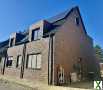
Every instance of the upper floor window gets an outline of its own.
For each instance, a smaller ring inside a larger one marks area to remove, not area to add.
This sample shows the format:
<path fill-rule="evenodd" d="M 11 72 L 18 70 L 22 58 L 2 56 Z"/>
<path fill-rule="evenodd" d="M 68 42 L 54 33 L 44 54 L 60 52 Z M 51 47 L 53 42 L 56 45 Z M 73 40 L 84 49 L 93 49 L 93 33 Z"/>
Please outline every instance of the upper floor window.
<path fill-rule="evenodd" d="M 39 28 L 32 30 L 32 40 L 36 40 L 40 39 L 41 35 L 41 33 L 40 28 Z"/>
<path fill-rule="evenodd" d="M 28 55 L 27 68 L 38 69 L 42 68 L 41 67 L 41 54 L 35 54 L 33 55 Z"/>
<path fill-rule="evenodd" d="M 13 58 L 11 55 L 10 57 L 8 57 L 6 64 L 7 67 L 11 67 L 12 66 Z"/>
<path fill-rule="evenodd" d="M 78 26 L 80 24 L 79 17 L 76 17 L 75 20 L 76 25 Z"/>
<path fill-rule="evenodd" d="M 20 67 L 22 63 L 22 56 L 20 54 L 17 58 L 17 60 L 16 67 Z"/>
<path fill-rule="evenodd" d="M 10 41 L 10 46 L 12 47 L 13 46 L 14 38 L 11 38 Z"/>

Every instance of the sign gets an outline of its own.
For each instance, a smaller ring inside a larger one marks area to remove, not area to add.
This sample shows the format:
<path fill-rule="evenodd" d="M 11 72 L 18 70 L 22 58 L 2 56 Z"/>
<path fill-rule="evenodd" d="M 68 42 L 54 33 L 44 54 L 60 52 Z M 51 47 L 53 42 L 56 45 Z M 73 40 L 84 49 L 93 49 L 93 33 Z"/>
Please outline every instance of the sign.
<path fill-rule="evenodd" d="M 102 90 L 102 81 L 94 81 L 94 89 L 97 90 Z"/>

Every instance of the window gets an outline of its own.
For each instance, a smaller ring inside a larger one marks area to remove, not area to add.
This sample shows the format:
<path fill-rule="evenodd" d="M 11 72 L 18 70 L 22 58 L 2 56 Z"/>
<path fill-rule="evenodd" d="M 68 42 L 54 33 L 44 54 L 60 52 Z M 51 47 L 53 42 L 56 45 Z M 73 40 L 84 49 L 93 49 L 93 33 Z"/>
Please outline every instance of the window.
<path fill-rule="evenodd" d="M 8 57 L 6 65 L 7 67 L 11 67 L 12 66 L 13 58 L 11 55 L 10 57 Z"/>
<path fill-rule="evenodd" d="M 79 21 L 79 17 L 76 17 L 75 20 L 76 25 L 78 26 L 80 22 Z"/>
<path fill-rule="evenodd" d="M 0 56 L 0 64 L 2 60 L 2 59 Z"/>
<path fill-rule="evenodd" d="M 13 46 L 13 41 L 14 41 L 13 37 L 10 41 L 10 46 Z"/>
<path fill-rule="evenodd" d="M 17 62 L 16 67 L 20 67 L 22 63 L 22 56 L 21 55 L 17 57 Z"/>
<path fill-rule="evenodd" d="M 32 33 L 32 40 L 35 40 L 40 39 L 41 35 L 41 33 L 40 28 L 33 30 Z"/>
<path fill-rule="evenodd" d="M 28 55 L 28 59 L 27 68 L 38 69 L 42 68 L 41 67 L 41 54 L 37 54 L 33 55 Z"/>
<path fill-rule="evenodd" d="M 37 65 L 36 66 L 38 69 L 41 68 L 41 54 L 38 54 L 37 57 Z"/>

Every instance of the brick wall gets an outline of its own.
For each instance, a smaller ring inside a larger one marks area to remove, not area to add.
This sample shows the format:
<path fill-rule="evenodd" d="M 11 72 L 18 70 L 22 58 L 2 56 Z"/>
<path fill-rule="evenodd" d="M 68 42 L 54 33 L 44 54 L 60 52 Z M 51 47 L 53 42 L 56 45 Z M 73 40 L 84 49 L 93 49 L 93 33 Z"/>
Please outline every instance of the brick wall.
<path fill-rule="evenodd" d="M 65 24 L 61 26 L 58 31 L 55 35 L 54 54 L 54 82 L 57 83 L 57 68 L 58 66 L 62 66 L 64 69 L 65 75 L 65 79 L 68 80 L 69 78 L 69 74 L 70 72 L 74 72 L 73 65 L 75 63 L 79 60 L 80 57 L 82 60 L 82 67 L 84 75 L 87 75 L 87 72 L 91 71 L 98 72 L 97 70 L 98 64 L 95 59 L 94 53 L 93 50 L 93 43 L 91 38 L 86 34 L 84 30 L 83 25 L 78 12 L 76 11 L 78 10 L 74 10 L 69 16 L 67 19 L 68 20 L 64 23 Z M 75 20 L 76 17 L 79 17 L 79 21 L 80 21 L 79 25 L 76 25 Z"/>
<path fill-rule="evenodd" d="M 41 69 L 39 70 L 34 70 L 25 68 L 24 71 L 24 78 L 30 80 L 34 81 L 35 82 L 40 82 L 47 83 L 48 79 L 48 55 L 49 43 L 48 45 L 49 41 L 48 38 L 44 39 L 42 38 L 41 40 L 33 41 L 27 44 L 26 49 L 26 61 L 25 62 L 27 61 L 27 55 L 30 54 L 41 53 L 42 57 L 42 62 Z M 26 63 L 25 63 L 25 67 L 26 67 Z"/>
<path fill-rule="evenodd" d="M 8 48 L 7 55 L 8 53 L 8 57 L 11 56 L 13 56 L 13 60 L 12 67 L 6 67 L 5 70 L 5 76 L 8 75 L 6 76 L 16 77 L 20 78 L 20 68 L 16 68 L 17 60 L 18 55 L 22 55 L 23 53 L 23 49 L 24 45 L 17 45 L 19 46 L 15 46 Z"/>

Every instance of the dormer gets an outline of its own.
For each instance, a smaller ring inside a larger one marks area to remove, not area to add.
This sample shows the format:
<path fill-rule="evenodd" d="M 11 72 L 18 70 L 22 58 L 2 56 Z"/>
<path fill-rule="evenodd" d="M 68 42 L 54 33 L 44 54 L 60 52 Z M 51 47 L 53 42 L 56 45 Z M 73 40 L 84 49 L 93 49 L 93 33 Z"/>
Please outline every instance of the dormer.
<path fill-rule="evenodd" d="M 40 40 L 43 36 L 43 34 L 49 30 L 51 24 L 44 20 L 40 21 L 30 26 L 29 31 L 29 41 L 31 41 Z"/>
<path fill-rule="evenodd" d="M 20 39 L 21 40 L 26 36 L 21 33 L 13 33 L 10 35 L 9 42 L 9 47 L 15 46 L 19 41 L 20 43 Z"/>

